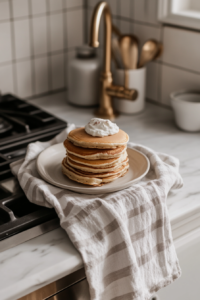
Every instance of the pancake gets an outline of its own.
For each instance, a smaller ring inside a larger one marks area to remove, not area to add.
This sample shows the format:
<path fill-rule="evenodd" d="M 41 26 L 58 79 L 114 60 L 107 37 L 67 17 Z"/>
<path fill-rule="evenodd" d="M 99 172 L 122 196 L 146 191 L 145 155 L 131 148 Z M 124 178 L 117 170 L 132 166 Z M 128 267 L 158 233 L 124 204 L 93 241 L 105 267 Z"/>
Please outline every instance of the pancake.
<path fill-rule="evenodd" d="M 129 140 L 129 136 L 123 131 L 119 128 L 119 132 L 113 135 L 102 137 L 95 137 L 90 135 L 86 133 L 84 127 L 80 128 L 78 128 L 71 131 L 68 135 L 68 140 L 70 140 L 74 145 L 85 148 L 109 149 L 114 149 L 112 148 L 120 147 L 126 145 Z"/>
<path fill-rule="evenodd" d="M 128 157 L 123 161 L 121 163 L 111 167 L 96 167 L 83 165 L 75 162 L 68 157 L 66 157 L 67 162 L 70 166 L 79 170 L 85 171 L 87 172 L 98 173 L 102 173 L 114 171 L 121 166 L 123 166 L 127 164 L 128 162 Z"/>
<path fill-rule="evenodd" d="M 86 160 L 82 158 L 75 156 L 71 154 L 66 155 L 71 159 L 69 160 L 71 160 L 77 163 L 88 166 L 103 168 L 108 167 L 119 165 L 121 162 L 125 160 L 127 156 L 127 152 L 123 152 L 120 157 L 116 158 L 101 160 Z"/>
<path fill-rule="evenodd" d="M 64 142 L 64 146 L 69 154 L 72 154 L 76 156 L 81 158 L 90 160 L 103 159 L 107 159 L 120 157 L 121 154 L 126 151 L 126 146 L 123 146 L 112 149 L 97 149 L 93 148 L 93 149 L 79 147 L 74 145 L 74 144 L 67 139 Z"/>
<path fill-rule="evenodd" d="M 118 178 L 122 177 L 126 174 L 128 170 L 125 170 L 123 171 L 119 174 L 112 176 L 104 178 L 102 180 L 103 183 L 108 183 L 113 181 L 117 179 Z"/>
<path fill-rule="evenodd" d="M 97 178 L 92 178 L 81 176 L 76 174 L 72 171 L 70 170 L 66 167 L 62 165 L 62 170 L 63 174 L 67 176 L 70 179 L 77 182 L 87 185 L 97 186 L 101 186 L 102 184 L 102 180 Z"/>
<path fill-rule="evenodd" d="M 111 182 L 115 180 L 120 177 L 124 176 L 127 171 L 127 169 L 115 175 L 100 179 L 98 178 L 93 178 L 80 175 L 77 174 L 71 170 L 67 167 L 63 165 L 62 168 L 63 174 L 67 176 L 70 179 L 77 182 L 87 185 L 97 186 L 101 186 L 102 184 Z"/>
<path fill-rule="evenodd" d="M 100 173 L 95 173 L 87 172 L 74 168 L 67 163 L 68 162 L 64 159 L 62 163 L 63 165 L 64 166 L 78 175 L 93 178 L 100 178 L 112 176 L 122 172 L 129 169 L 129 165 L 128 163 L 123 166 L 121 166 L 117 169 L 115 171 Z"/>

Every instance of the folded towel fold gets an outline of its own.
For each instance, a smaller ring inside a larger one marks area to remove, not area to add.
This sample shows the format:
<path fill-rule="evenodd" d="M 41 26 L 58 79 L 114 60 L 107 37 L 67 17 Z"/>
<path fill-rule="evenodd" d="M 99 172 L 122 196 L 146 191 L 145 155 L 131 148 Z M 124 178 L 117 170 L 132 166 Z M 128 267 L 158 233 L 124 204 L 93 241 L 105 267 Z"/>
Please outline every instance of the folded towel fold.
<path fill-rule="evenodd" d="M 150 159 L 150 171 L 142 181 L 126 189 L 109 194 L 91 195 L 80 194 L 55 187 L 45 182 L 39 175 L 36 168 L 36 160 L 39 153 L 51 145 L 62 142 L 66 139 L 67 135 L 75 126 L 71 125 L 49 142 L 36 142 L 28 145 L 26 158 L 11 164 L 11 170 L 18 180 L 28 199 L 33 203 L 48 207 L 54 207 L 60 219 L 60 224 L 67 233 L 82 257 L 90 290 L 91 300 L 149 300 L 156 291 L 163 287 L 168 285 L 180 276 L 181 272 L 173 242 L 170 223 L 166 201 L 168 193 L 171 189 L 182 187 L 182 179 L 179 173 L 179 161 L 175 158 L 166 154 L 157 153 L 151 149 L 140 145 L 129 143 L 128 147 L 141 151 Z"/>

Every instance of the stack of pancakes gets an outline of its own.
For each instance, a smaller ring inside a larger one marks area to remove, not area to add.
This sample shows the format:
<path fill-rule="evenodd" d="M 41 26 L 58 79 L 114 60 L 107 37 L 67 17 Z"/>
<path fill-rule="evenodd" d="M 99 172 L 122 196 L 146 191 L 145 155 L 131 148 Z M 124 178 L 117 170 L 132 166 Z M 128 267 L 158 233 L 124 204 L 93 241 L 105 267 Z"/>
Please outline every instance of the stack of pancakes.
<path fill-rule="evenodd" d="M 125 175 L 129 167 L 127 153 L 126 149 L 129 138 L 125 132 L 121 130 L 117 133 L 113 135 L 104 137 L 95 137 L 86 133 L 84 127 L 73 130 L 69 133 L 68 138 L 64 142 L 64 146 L 67 151 L 67 155 L 62 162 L 62 170 L 65 175 L 72 180 L 83 184 L 95 186 L 101 186 L 101 185 L 112 181 Z"/>

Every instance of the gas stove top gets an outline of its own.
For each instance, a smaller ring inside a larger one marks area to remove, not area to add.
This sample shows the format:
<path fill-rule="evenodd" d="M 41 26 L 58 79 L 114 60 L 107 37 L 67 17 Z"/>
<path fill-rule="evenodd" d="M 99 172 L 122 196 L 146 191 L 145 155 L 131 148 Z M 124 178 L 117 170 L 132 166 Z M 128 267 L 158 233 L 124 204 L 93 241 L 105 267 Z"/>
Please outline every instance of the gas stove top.
<path fill-rule="evenodd" d="M 16 178 L 12 175 L 9 164 L 14 161 L 24 157 L 26 153 L 26 149 L 28 144 L 35 141 L 46 141 L 51 139 L 68 125 L 63 121 L 52 115 L 43 111 L 37 107 L 12 95 L 8 94 L 2 96 L 0 100 L 0 252 L 53 229 L 59 226 L 59 221 L 54 210 L 38 206 L 29 202 L 19 185 Z"/>

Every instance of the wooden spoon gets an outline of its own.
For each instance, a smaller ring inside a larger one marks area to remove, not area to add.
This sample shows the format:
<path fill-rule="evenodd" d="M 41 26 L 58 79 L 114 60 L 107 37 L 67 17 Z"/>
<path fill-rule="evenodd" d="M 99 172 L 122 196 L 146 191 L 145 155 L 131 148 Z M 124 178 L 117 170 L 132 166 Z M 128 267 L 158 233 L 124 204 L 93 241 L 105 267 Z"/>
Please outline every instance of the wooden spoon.
<path fill-rule="evenodd" d="M 136 36 L 132 35 L 122 35 L 119 39 L 119 45 L 123 63 L 126 69 L 135 69 L 137 68 L 138 54 L 138 40 Z"/>
<path fill-rule="evenodd" d="M 161 50 L 161 44 L 159 43 L 155 40 L 151 39 L 144 43 L 143 48 L 142 46 L 141 54 L 139 59 L 138 68 L 142 68 L 144 66 L 149 62 L 153 60 L 159 56 L 160 56 L 162 51 Z"/>

